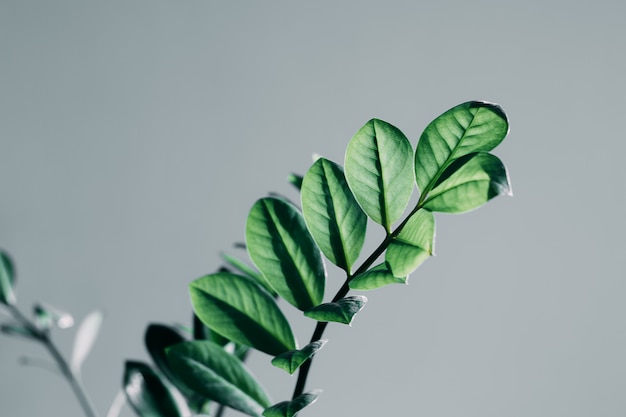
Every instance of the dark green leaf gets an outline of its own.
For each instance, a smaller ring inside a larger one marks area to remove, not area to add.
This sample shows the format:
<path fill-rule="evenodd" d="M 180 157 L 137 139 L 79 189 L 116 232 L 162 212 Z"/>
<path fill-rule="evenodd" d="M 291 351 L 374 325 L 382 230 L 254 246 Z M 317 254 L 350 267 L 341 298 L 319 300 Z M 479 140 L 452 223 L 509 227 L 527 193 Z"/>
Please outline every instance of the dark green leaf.
<path fill-rule="evenodd" d="M 7 305 L 14 305 L 16 301 L 14 290 L 15 280 L 15 270 L 11 259 L 8 254 L 4 252 L 0 252 L 0 303 Z"/>
<path fill-rule="evenodd" d="M 266 409 L 263 413 L 263 417 L 294 417 L 300 411 L 317 400 L 322 391 L 323 390 L 313 390 L 297 397 L 291 401 L 284 401 L 276 404 Z"/>
<path fill-rule="evenodd" d="M 274 296 L 277 294 L 274 291 L 269 285 L 261 273 L 254 268 L 249 265 L 245 262 L 239 259 L 232 256 L 226 254 L 222 254 L 223 259 L 232 267 L 234 268 L 245 276 L 255 281 Z"/>
<path fill-rule="evenodd" d="M 174 393 L 172 392 L 151 367 L 141 362 L 131 361 L 126 361 L 125 368 L 123 386 L 128 402 L 140 417 L 184 417 L 189 416 L 190 412 L 182 401 L 178 401 Z"/>
<path fill-rule="evenodd" d="M 288 176 L 288 180 L 297 190 L 301 190 L 302 186 L 303 177 L 299 175 L 293 173 Z"/>
<path fill-rule="evenodd" d="M 356 201 L 346 181 L 342 167 L 324 158 L 320 158 L 312 166 L 304 177 L 302 188 L 302 208 L 304 217 L 309 230 L 322 251 L 329 260 L 349 273 L 352 266 L 358 257 L 364 242 L 367 221 L 367 217 Z"/>
<path fill-rule="evenodd" d="M 177 331 L 173 328 L 169 326 L 153 323 L 148 326 L 145 333 L 144 340 L 146 348 L 157 368 L 172 382 L 178 387 L 180 387 L 169 366 L 165 352 L 167 348 L 186 341 L 186 339 Z M 192 395 L 192 392 L 184 392 L 184 389 L 180 391 L 186 396 Z"/>
<path fill-rule="evenodd" d="M 37 338 L 36 334 L 28 328 L 18 324 L 0 324 L 0 331 L 8 335 L 15 335 L 24 337 L 29 338 Z"/>
<path fill-rule="evenodd" d="M 336 322 L 350 325 L 354 317 L 364 306 L 367 301 L 366 296 L 349 296 L 334 302 L 322 304 L 308 311 L 304 312 L 305 316 L 321 322 Z"/>
<path fill-rule="evenodd" d="M 320 251 L 310 234 L 305 224 L 304 218 L 295 206 L 283 200 L 274 198 L 265 198 L 257 201 L 252 208 L 247 219 L 246 232 L 246 241 L 250 257 L 267 281 L 280 296 L 300 310 L 306 310 L 320 303 L 324 293 L 326 271 L 322 260 Z"/>
<path fill-rule="evenodd" d="M 512 195 L 508 174 L 505 167 L 497 157 L 486 153 L 478 153 L 464 156 L 450 166 L 452 172 L 449 176 L 444 172 L 445 179 L 432 190 L 423 204 L 423 207 L 431 211 L 454 213 L 460 213 L 475 209 L 498 195 Z"/>
<path fill-rule="evenodd" d="M 237 358 L 223 350 L 220 346 L 208 341 L 194 341 L 176 345 L 167 349 L 167 357 L 172 368 L 177 375 L 189 388 L 210 399 L 245 413 L 252 416 L 257 416 L 271 403 L 259 384 L 249 373 L 243 364 Z"/>
<path fill-rule="evenodd" d="M 419 210 L 411 216 L 398 235 L 391 240 L 385 255 L 385 259 L 395 277 L 406 277 L 416 269 L 422 263 L 432 255 L 434 248 L 435 220 L 433 214 L 426 210 Z"/>
<path fill-rule="evenodd" d="M 392 284 L 406 284 L 408 277 L 398 277 L 394 276 L 385 263 L 376 266 L 367 271 L 356 276 L 349 282 L 350 289 L 357 290 L 371 290 Z"/>
<path fill-rule="evenodd" d="M 363 126 L 353 137 L 347 147 L 345 158 L 345 173 L 347 181 L 356 199 L 368 216 L 381 225 L 389 232 L 392 224 L 402 215 L 406 208 L 412 194 L 414 185 L 413 158 L 413 150 L 411 144 L 402 132 L 395 127 L 383 121 L 376 119 L 372 119 Z"/>
<path fill-rule="evenodd" d="M 508 132 L 508 121 L 505 114 L 499 105 L 484 102 L 471 101 L 459 105 L 445 112 L 429 124 L 421 136 L 415 153 L 415 171 L 417 184 L 424 198 L 433 188 L 444 171 L 454 160 L 466 155 L 477 152 L 486 152 L 492 150 L 504 139 Z"/>
<path fill-rule="evenodd" d="M 307 360 L 323 347 L 327 342 L 327 340 L 319 340 L 309 344 L 302 349 L 289 351 L 275 357 L 271 363 L 275 366 L 284 370 L 290 374 L 292 374 Z"/>
<path fill-rule="evenodd" d="M 274 356 L 296 348 L 294 336 L 286 319 L 279 309 L 271 295 L 250 279 L 229 273 L 222 272 L 209 275 L 193 281 L 190 285 L 190 291 L 193 307 L 196 314 L 204 324 L 214 331 L 231 340 L 241 344 L 247 345 Z"/>

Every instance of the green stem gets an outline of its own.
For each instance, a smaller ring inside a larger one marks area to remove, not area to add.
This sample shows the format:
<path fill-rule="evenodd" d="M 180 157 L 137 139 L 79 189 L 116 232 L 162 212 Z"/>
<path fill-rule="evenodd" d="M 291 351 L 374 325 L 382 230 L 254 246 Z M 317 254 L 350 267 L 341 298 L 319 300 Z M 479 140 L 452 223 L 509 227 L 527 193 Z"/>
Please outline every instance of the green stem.
<path fill-rule="evenodd" d="M 392 241 L 401 231 L 408 221 L 411 216 L 421 209 L 424 198 L 420 198 L 416 206 L 411 212 L 403 221 L 392 233 L 388 234 L 382 242 L 354 273 L 348 275 L 344 283 L 333 298 L 331 302 L 335 302 L 343 298 L 349 293 L 350 289 L 349 285 L 353 278 L 369 269 L 373 264 L 384 252 Z M 297 380 L 292 399 L 294 399 L 303 393 L 311 366 L 313 358 L 312 356 L 300 367 Z M 317 323 L 310 341 L 312 343 L 321 339 L 329 322 L 317 322 Z"/>
<path fill-rule="evenodd" d="M 43 344 L 58 365 L 59 369 L 70 385 L 76 396 L 80 405 L 83 410 L 86 417 L 97 417 L 97 414 L 86 393 L 80 382 L 69 366 L 67 362 L 50 338 L 49 333 L 38 328 L 25 316 L 21 312 L 15 305 L 9 305 L 8 307 L 14 318 L 29 330 L 36 340 Z"/>

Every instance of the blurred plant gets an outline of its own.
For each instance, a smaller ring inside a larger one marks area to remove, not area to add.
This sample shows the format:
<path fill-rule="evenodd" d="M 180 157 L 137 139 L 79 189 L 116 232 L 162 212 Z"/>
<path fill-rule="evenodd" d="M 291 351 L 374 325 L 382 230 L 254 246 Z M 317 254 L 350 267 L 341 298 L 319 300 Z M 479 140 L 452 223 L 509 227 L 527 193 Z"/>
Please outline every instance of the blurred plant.
<path fill-rule="evenodd" d="M 71 315 L 45 303 L 38 303 L 33 306 L 33 319 L 29 318 L 19 310 L 14 289 L 16 276 L 13 262 L 7 253 L 0 251 L 0 304 L 4 306 L 12 316 L 13 321 L 1 324 L 0 331 L 6 335 L 22 337 L 41 344 L 49 353 L 56 363 L 56 369 L 53 364 L 41 359 L 26 357 L 21 357 L 21 363 L 25 365 L 41 366 L 56 371 L 66 378 L 77 398 L 86 416 L 91 417 L 97 416 L 88 396 L 82 386 L 80 379 L 80 369 L 93 345 L 99 330 L 103 316 L 100 311 L 95 311 L 86 316 L 79 327 L 76 333 L 70 362 L 68 362 L 54 343 L 51 336 L 51 329 L 66 329 L 73 326 L 74 320 Z"/>
<path fill-rule="evenodd" d="M 475 209 L 498 195 L 512 195 L 506 168 L 498 158 L 490 153 L 508 134 L 508 121 L 502 109 L 495 104 L 473 101 L 461 104 L 440 115 L 426 127 L 415 149 L 399 129 L 381 120 L 371 119 L 355 134 L 347 146 L 344 167 L 325 158 L 318 158 L 303 177 L 291 175 L 289 181 L 301 191 L 301 208 L 282 197 L 274 195 L 259 199 L 252 207 L 247 218 L 245 247 L 253 266 L 235 256 L 223 255 L 225 265 L 219 271 L 194 280 L 189 287 L 194 316 L 192 329 L 186 330 L 160 324 L 150 324 L 145 334 L 145 344 L 155 366 L 137 361 L 127 361 L 122 384 L 126 399 L 140 417 L 157 416 L 222 415 L 227 406 L 251 416 L 292 417 L 317 399 L 321 390 L 304 391 L 313 358 L 326 344 L 323 333 L 330 322 L 349 325 L 368 300 L 364 295 L 348 295 L 351 290 L 363 291 L 408 281 L 408 277 L 434 252 L 435 221 L 433 212 L 460 213 Z M 271 364 L 291 374 L 299 371 L 292 398 L 275 404 L 243 364 L 250 348 L 272 356 Z M 283 299 L 316 323 L 309 344 L 299 349 L 289 323 L 278 304 Z M 329 301 L 325 303 L 326 259 L 345 272 L 344 284 Z M 362 257 L 368 219 L 383 227 L 385 237 L 371 254 Z M 0 280 L 3 302 L 13 312 L 17 312 L 11 301 L 14 278 L 8 271 Z M 13 313 L 27 332 L 41 331 L 17 313 Z M 416 185 L 420 193 L 414 206 L 408 207 Z M 68 379 L 74 385 L 75 373 L 69 369 Z"/>

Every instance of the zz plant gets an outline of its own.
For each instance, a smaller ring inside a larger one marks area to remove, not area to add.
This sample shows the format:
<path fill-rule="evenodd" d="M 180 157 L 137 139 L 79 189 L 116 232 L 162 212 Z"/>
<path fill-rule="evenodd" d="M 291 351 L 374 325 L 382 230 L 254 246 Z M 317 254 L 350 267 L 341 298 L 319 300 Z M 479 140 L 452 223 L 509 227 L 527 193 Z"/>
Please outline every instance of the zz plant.
<path fill-rule="evenodd" d="M 123 385 L 127 400 L 140 416 L 223 415 L 226 406 L 251 416 L 292 417 L 317 399 L 321 390 L 304 391 L 313 359 L 325 345 L 324 332 L 329 323 L 349 324 L 368 301 L 364 295 L 349 295 L 350 291 L 373 290 L 386 285 L 407 282 L 408 278 L 434 251 L 435 221 L 433 212 L 460 213 L 477 208 L 498 195 L 512 195 L 506 168 L 498 158 L 490 153 L 506 136 L 509 128 L 507 118 L 500 106 L 486 102 L 472 101 L 456 106 L 439 116 L 426 127 L 415 148 L 399 129 L 379 119 L 369 120 L 348 143 L 343 166 L 324 158 L 318 158 L 303 177 L 292 175 L 289 180 L 301 191 L 301 208 L 284 198 L 276 196 L 261 198 L 251 208 L 246 222 L 245 247 L 254 267 L 239 258 L 224 255 L 225 267 L 190 283 L 189 288 L 194 314 L 193 328 L 186 331 L 158 324 L 149 325 L 144 340 L 155 366 L 131 360 L 126 363 Z M 290 374 L 298 373 L 292 398 L 275 404 L 243 363 L 251 348 L 270 355 L 272 364 Z M 281 309 L 280 300 L 290 304 L 316 323 L 309 343 L 300 348 L 288 321 Z M 326 261 L 336 265 L 345 275 L 343 284 L 334 296 L 324 293 L 327 276 Z M 362 254 L 369 219 L 384 229 L 384 238 L 371 254 Z M 7 294 L 11 294 L 12 280 L 0 274 L 0 301 L 7 303 Z M 417 185 L 419 197 L 411 199 Z"/>

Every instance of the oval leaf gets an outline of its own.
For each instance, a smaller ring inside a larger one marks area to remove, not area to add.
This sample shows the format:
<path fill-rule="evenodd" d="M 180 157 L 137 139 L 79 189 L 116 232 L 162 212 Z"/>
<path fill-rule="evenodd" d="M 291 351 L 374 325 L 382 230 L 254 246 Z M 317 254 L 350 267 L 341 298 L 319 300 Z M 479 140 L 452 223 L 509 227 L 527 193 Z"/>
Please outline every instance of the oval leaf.
<path fill-rule="evenodd" d="M 323 347 L 327 342 L 327 340 L 319 340 L 309 344 L 302 349 L 289 351 L 275 357 L 270 363 L 275 366 L 284 370 L 290 374 L 292 374 L 307 360 Z"/>
<path fill-rule="evenodd" d="M 296 348 L 294 336 L 286 319 L 269 293 L 248 278 L 224 272 L 220 272 L 203 277 L 194 281 L 190 285 L 190 292 L 194 311 L 201 321 L 212 330 L 231 340 L 241 344 L 247 345 L 274 356 Z"/>
<path fill-rule="evenodd" d="M 320 303 L 324 293 L 326 271 L 322 260 L 320 251 L 310 234 L 305 224 L 304 218 L 295 206 L 281 199 L 273 198 L 265 198 L 257 201 L 252 208 L 247 219 L 246 230 L 246 243 L 250 257 L 270 285 L 280 296 L 300 310 L 306 310 Z"/>
<path fill-rule="evenodd" d="M 245 413 L 252 416 L 258 416 L 271 402 L 258 383 L 250 374 L 240 360 L 223 350 L 220 346 L 208 341 L 194 341 L 176 345 L 167 349 L 167 356 L 169 363 L 179 379 L 183 381 L 189 388 L 210 399 Z"/>
<path fill-rule="evenodd" d="M 354 277 L 349 283 L 350 289 L 357 290 L 371 290 L 392 284 L 406 284 L 408 277 L 395 277 L 384 262 L 374 267 L 369 270 Z"/>
<path fill-rule="evenodd" d="M 94 344 L 100 329 L 104 316 L 101 311 L 96 310 L 90 313 L 84 318 L 79 327 L 75 336 L 72 355 L 71 358 L 71 368 L 74 373 L 78 375 L 83 362 L 86 358 Z"/>
<path fill-rule="evenodd" d="M 266 409 L 263 413 L 263 417 L 294 417 L 299 411 L 315 402 L 323 390 L 313 390 L 303 394 L 290 401 L 284 401 L 276 404 Z"/>
<path fill-rule="evenodd" d="M 368 216 L 381 225 L 389 232 L 392 224 L 402 215 L 406 208 L 412 194 L 414 185 L 413 158 L 413 149 L 405 135 L 397 128 L 383 121 L 376 119 L 372 119 L 363 126 L 353 137 L 348 145 L 345 157 L 345 173 L 347 181 L 356 199 Z"/>
<path fill-rule="evenodd" d="M 424 197 L 432 190 L 444 171 L 454 160 L 466 155 L 477 152 L 486 152 L 492 150 L 504 139 L 508 132 L 509 126 L 507 118 L 501 107 L 495 104 L 477 101 L 471 101 L 459 105 L 445 112 L 430 123 L 421 135 L 415 154 L 415 173 L 417 184 Z"/>
<path fill-rule="evenodd" d="M 0 303 L 7 305 L 13 305 L 16 303 L 16 299 L 14 291 L 15 279 L 15 272 L 12 260 L 6 252 L 0 252 Z"/>
<path fill-rule="evenodd" d="M 175 394 L 169 389 L 151 367 L 141 362 L 131 361 L 127 361 L 125 367 L 123 385 L 127 400 L 139 416 L 144 417 L 185 417 L 191 414 L 189 410 L 182 401 L 177 401 Z"/>
<path fill-rule="evenodd" d="M 426 210 L 419 210 L 409 218 L 399 234 L 391 240 L 385 255 L 385 259 L 395 277 L 406 277 L 421 265 L 428 257 L 432 256 L 434 248 L 435 224 L 435 220 L 433 214 Z"/>
<path fill-rule="evenodd" d="M 350 325 L 354 317 L 364 306 L 367 301 L 366 296 L 351 296 L 338 300 L 337 302 L 325 303 L 303 313 L 305 316 L 321 322 L 336 322 Z"/>
<path fill-rule="evenodd" d="M 342 167 L 324 158 L 320 158 L 312 166 L 304 177 L 302 188 L 302 210 L 308 228 L 324 255 L 332 262 L 349 273 L 352 266 L 358 257 L 364 242 L 367 221 L 367 217 L 356 201 L 346 181 Z"/>
<path fill-rule="evenodd" d="M 446 171 L 441 177 L 446 178 L 432 190 L 422 207 L 432 211 L 454 213 L 461 213 L 477 208 L 498 195 L 512 195 L 508 174 L 505 167 L 501 161 L 493 155 L 485 153 L 478 153 L 465 156 L 456 161 L 449 168 L 451 173 L 449 177 Z"/>

